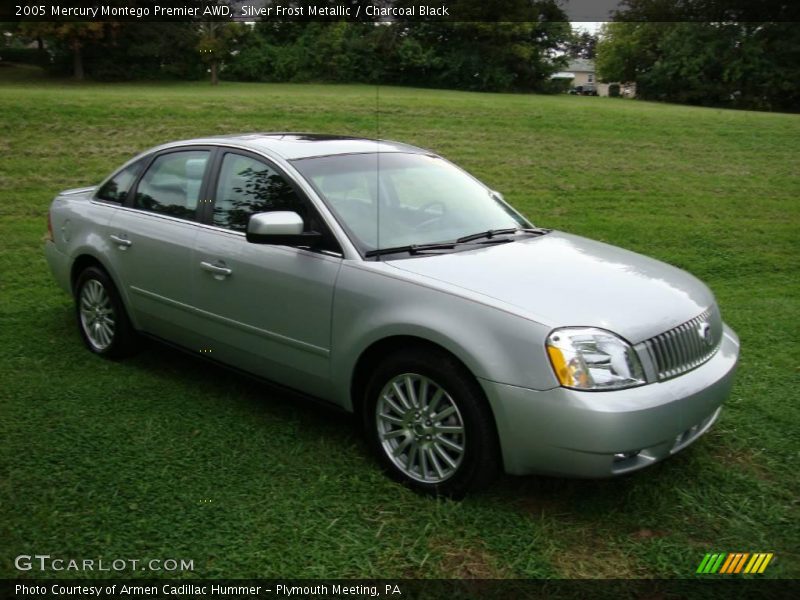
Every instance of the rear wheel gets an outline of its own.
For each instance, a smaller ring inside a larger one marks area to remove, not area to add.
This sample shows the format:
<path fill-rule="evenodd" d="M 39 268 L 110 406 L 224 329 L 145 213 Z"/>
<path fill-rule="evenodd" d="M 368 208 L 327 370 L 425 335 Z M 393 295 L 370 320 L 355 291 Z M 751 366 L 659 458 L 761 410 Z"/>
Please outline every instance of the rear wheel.
<path fill-rule="evenodd" d="M 485 486 L 493 479 L 499 469 L 499 452 L 493 418 L 481 388 L 470 373 L 453 357 L 443 352 L 425 348 L 404 350 L 388 357 L 374 373 L 368 386 L 363 420 L 373 450 L 386 471 L 394 478 L 421 492 L 458 498 L 468 492 Z"/>
<path fill-rule="evenodd" d="M 133 352 L 136 346 L 136 334 L 131 325 L 115 286 L 106 272 L 99 268 L 92 266 L 81 272 L 75 283 L 75 301 L 77 322 L 80 334 L 87 348 L 94 353 L 109 358 L 121 358 Z"/>

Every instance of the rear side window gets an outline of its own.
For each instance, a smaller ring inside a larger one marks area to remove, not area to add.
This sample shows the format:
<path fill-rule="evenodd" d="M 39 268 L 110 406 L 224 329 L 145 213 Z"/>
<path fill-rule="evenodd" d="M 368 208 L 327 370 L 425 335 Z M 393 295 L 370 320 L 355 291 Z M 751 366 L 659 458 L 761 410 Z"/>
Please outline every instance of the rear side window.
<path fill-rule="evenodd" d="M 143 175 L 137 187 L 134 206 L 142 210 L 192 220 L 196 218 L 201 186 L 209 156 L 209 151 L 194 150 L 174 152 L 157 157 Z"/>
<path fill-rule="evenodd" d="M 118 173 L 101 187 L 96 194 L 96 198 L 107 202 L 124 203 L 133 184 L 140 173 L 144 165 L 144 160 L 140 160 L 125 168 Z"/>

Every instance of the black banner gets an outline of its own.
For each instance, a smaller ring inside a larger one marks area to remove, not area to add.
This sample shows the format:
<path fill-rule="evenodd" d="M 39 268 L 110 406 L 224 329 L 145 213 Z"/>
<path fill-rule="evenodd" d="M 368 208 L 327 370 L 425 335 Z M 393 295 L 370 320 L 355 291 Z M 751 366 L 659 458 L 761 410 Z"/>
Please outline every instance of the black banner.
<path fill-rule="evenodd" d="M 571 598 L 659 600 L 701 598 L 706 599 L 723 598 L 730 600 L 741 598 L 796 598 L 800 593 L 798 580 L 770 580 L 754 578 L 714 576 L 671 580 L 347 580 L 343 579 L 323 580 L 211 580 L 195 579 L 173 580 L 74 579 L 68 580 L 3 580 L 0 584 L 0 598 L 20 600 L 74 600 L 92 598 L 127 600 L 185 599 L 204 600 L 295 598 L 327 600 L 356 598 L 457 600 L 462 599 L 498 599 L 507 600 L 532 598 L 563 599 Z"/>
<path fill-rule="evenodd" d="M 508 22 L 539 21 L 685 21 L 724 22 L 800 21 L 800 3 L 789 0 L 462 0 L 4 0 L 0 8 L 0 21 L 181 21 L 191 20 L 222 21 L 327 21 L 336 20 L 381 22 L 396 21 Z"/>

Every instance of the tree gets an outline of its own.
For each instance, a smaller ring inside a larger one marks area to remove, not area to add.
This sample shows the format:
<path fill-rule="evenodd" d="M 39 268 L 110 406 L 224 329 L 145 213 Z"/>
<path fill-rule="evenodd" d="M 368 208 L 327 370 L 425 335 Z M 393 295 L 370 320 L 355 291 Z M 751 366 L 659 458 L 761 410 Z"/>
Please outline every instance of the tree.
<path fill-rule="evenodd" d="M 466 89 L 478 91 L 522 91 L 542 89 L 563 60 L 557 57 L 557 52 L 570 35 L 569 23 L 563 22 L 534 21 L 521 22 L 460 22 L 456 23 L 430 22 L 407 23 L 400 37 L 398 48 L 399 57 L 390 63 L 404 69 L 395 73 L 396 82 L 405 85 Z"/>
<path fill-rule="evenodd" d="M 574 32 L 565 45 L 565 51 L 572 59 L 594 59 L 596 55 L 596 47 L 598 40 L 598 36 L 586 31 Z"/>
<path fill-rule="evenodd" d="M 219 72 L 222 61 L 229 56 L 239 34 L 242 26 L 235 23 L 216 21 L 207 21 L 199 24 L 198 29 L 199 36 L 196 47 L 200 53 L 203 61 L 210 66 L 210 81 L 212 85 L 219 85 Z"/>
<path fill-rule="evenodd" d="M 378 24 L 367 22 L 258 23 L 249 35 L 239 38 L 238 54 L 230 59 L 225 76 L 250 80 L 273 81 L 324 81 L 377 83 L 431 87 L 499 91 L 544 89 L 551 73 L 560 68 L 558 52 L 570 35 L 568 22 L 535 21 L 514 23 L 480 22 L 449 23 L 445 22 L 390 22 Z"/>
<path fill-rule="evenodd" d="M 162 79 L 199 79 L 205 75 L 206 66 L 196 48 L 199 37 L 196 22 L 156 22 L 126 21 L 118 24 L 111 40 L 101 40 L 86 46 L 85 53 L 87 70 L 90 76 L 99 80 Z"/>
<path fill-rule="evenodd" d="M 73 77 L 78 80 L 85 79 L 84 57 L 83 52 L 86 45 L 103 38 L 116 26 L 112 23 L 96 22 L 42 22 L 34 21 L 23 23 L 20 31 L 23 35 L 37 39 L 48 39 L 67 48 L 72 56 L 72 69 Z"/>
<path fill-rule="evenodd" d="M 550 74 L 561 66 L 560 50 L 570 37 L 570 28 L 563 13 L 554 0 L 509 0 L 502 5 L 505 22 L 491 21 L 492 9 L 483 0 L 460 0 L 457 13 L 464 18 L 464 22 L 425 21 L 357 22 L 258 22 L 249 35 L 241 37 L 237 54 L 230 59 L 225 76 L 260 81 L 327 81 L 376 83 L 492 91 L 539 90 L 546 88 Z M 367 0 L 329 0 L 328 4 L 363 4 Z M 420 0 L 395 0 L 396 7 L 420 4 Z"/>
<path fill-rule="evenodd" d="M 597 67 L 601 78 L 606 81 L 637 81 L 637 95 L 643 98 L 693 104 L 774 110 L 800 111 L 800 87 L 796 83 L 800 74 L 800 30 L 792 23 L 705 22 L 680 22 L 662 23 L 640 22 L 614 22 L 604 26 L 598 46 Z M 637 0 L 639 9 L 646 0 Z"/>
<path fill-rule="evenodd" d="M 43 49 L 35 63 L 43 65 L 56 74 L 71 74 L 77 78 L 86 77 L 104 81 L 139 79 L 195 79 L 201 77 L 205 70 L 200 55 L 196 50 L 198 38 L 197 25 L 191 22 L 156 22 L 126 21 L 104 24 L 102 34 L 98 31 L 80 37 L 80 68 L 76 71 L 74 46 L 66 32 L 60 30 L 57 23 L 22 22 L 12 38 L 26 44 L 39 37 L 47 42 L 46 53 Z"/>
<path fill-rule="evenodd" d="M 660 57 L 659 44 L 669 24 L 640 22 L 610 22 L 602 27 L 596 50 L 596 67 L 600 78 L 605 81 L 639 82 L 641 78 Z"/>

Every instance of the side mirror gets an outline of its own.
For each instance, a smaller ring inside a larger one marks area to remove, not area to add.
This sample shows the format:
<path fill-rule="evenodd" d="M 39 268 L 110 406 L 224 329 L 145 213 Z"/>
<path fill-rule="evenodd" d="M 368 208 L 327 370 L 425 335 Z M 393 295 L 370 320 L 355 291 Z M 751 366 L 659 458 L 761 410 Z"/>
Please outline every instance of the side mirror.
<path fill-rule="evenodd" d="M 315 246 L 321 239 L 321 234 L 317 232 L 304 232 L 304 221 L 297 213 L 290 211 L 273 211 L 275 212 L 256 213 L 249 219 L 246 232 L 246 240 L 251 243 L 262 244 L 281 245 L 297 247 L 302 246 Z"/>

